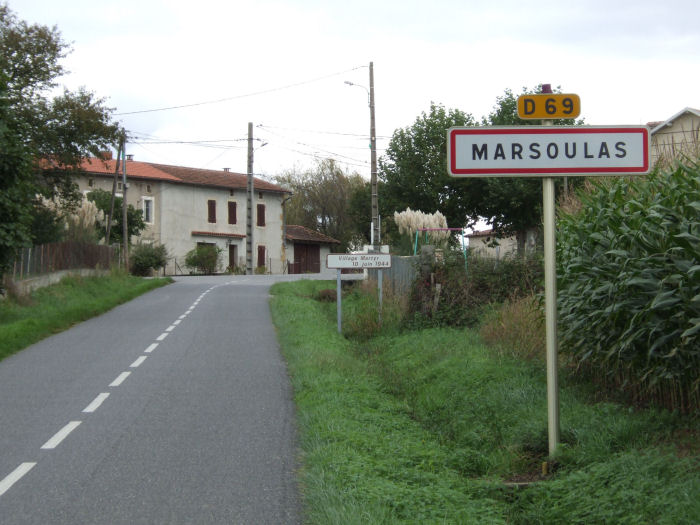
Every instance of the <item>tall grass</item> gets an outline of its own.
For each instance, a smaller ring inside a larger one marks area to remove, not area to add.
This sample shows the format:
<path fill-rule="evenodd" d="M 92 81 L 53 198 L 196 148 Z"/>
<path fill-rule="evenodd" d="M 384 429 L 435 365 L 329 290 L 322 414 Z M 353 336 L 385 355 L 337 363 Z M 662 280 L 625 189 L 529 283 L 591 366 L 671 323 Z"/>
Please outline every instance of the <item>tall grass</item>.
<path fill-rule="evenodd" d="M 533 295 L 525 297 L 510 299 L 485 312 L 480 324 L 479 332 L 483 340 L 498 351 L 507 355 L 528 359 L 543 358 L 545 349 L 545 329 L 543 308 L 539 297 Z"/>

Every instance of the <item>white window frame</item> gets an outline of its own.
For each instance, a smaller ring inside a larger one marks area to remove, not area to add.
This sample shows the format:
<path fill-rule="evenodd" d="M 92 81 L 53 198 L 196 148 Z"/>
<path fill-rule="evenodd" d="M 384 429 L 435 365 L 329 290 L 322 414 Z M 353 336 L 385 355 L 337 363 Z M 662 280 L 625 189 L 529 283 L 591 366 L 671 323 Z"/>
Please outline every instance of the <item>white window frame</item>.
<path fill-rule="evenodd" d="M 142 208 L 144 220 L 145 224 L 154 224 L 154 197 L 142 196 Z M 146 205 L 147 202 L 150 202 L 150 220 L 147 220 Z"/>

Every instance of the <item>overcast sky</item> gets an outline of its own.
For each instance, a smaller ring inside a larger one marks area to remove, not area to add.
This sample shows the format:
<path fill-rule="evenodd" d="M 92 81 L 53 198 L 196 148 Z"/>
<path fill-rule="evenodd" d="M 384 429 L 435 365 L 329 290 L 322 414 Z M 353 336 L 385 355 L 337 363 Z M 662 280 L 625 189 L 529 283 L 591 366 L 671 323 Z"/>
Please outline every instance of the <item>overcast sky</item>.
<path fill-rule="evenodd" d="M 246 173 L 246 142 L 248 121 L 256 126 L 255 173 L 266 175 L 312 166 L 316 157 L 331 156 L 369 178 L 369 112 L 366 90 L 343 82 L 347 81 L 369 87 L 369 62 L 374 61 L 377 130 L 381 155 L 395 129 L 409 126 L 434 102 L 473 114 L 478 119 L 487 115 L 507 87 L 519 94 L 522 88 L 548 83 L 581 96 L 582 116 L 591 125 L 636 125 L 668 118 L 687 106 L 700 108 L 700 2 L 693 0 L 474 1 L 470 0 L 245 0 L 8 0 L 9 7 L 23 20 L 57 26 L 74 51 L 63 62 L 70 73 L 59 81 L 70 90 L 83 85 L 105 99 L 134 138 L 126 150 L 138 160 Z M 164 111 L 134 112 L 213 101 L 217 102 Z M 173 142 L 210 141 L 205 145 Z"/>

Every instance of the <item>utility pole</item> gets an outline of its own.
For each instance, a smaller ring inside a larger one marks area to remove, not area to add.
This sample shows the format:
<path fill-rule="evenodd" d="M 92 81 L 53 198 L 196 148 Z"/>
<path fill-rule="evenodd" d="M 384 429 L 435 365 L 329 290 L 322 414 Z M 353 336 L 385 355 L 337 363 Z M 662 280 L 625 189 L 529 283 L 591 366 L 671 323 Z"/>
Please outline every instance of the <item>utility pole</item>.
<path fill-rule="evenodd" d="M 247 174 L 247 199 L 246 232 L 246 271 L 247 275 L 253 275 L 253 250 L 254 246 L 253 231 L 253 198 L 254 190 L 253 167 L 253 122 L 248 122 L 248 151 Z"/>
<path fill-rule="evenodd" d="M 380 232 L 378 206 L 377 173 L 377 150 L 376 137 L 375 114 L 374 83 L 373 61 L 369 63 L 369 94 L 370 116 L 370 137 L 371 159 L 371 202 L 372 224 L 372 241 L 373 247 L 380 244 Z"/>
<path fill-rule="evenodd" d="M 116 191 L 122 151 L 124 147 L 124 136 L 120 139 L 117 153 L 115 170 L 114 174 L 113 185 L 110 203 L 110 208 L 106 228 L 105 244 L 110 246 L 111 229 L 114 211 L 115 195 Z"/>
<path fill-rule="evenodd" d="M 123 216 L 123 247 L 125 268 L 128 273 L 129 269 L 129 259 L 128 246 L 129 240 L 128 229 L 127 196 L 127 172 L 126 163 L 125 140 L 124 136 L 122 146 L 122 152 L 123 156 L 122 163 L 123 177 L 122 175 L 123 193 L 123 208 L 122 212 Z"/>

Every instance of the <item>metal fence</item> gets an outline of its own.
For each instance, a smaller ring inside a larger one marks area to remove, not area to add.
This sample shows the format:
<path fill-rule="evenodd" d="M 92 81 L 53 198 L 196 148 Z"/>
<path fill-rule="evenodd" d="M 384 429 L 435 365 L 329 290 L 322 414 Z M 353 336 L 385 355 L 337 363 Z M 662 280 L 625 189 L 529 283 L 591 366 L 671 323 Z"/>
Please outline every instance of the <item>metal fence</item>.
<path fill-rule="evenodd" d="M 391 268 L 382 270 L 384 289 L 395 295 L 406 295 L 410 293 L 411 287 L 418 273 L 419 256 L 391 256 Z M 368 270 L 368 278 L 376 281 L 378 277 L 378 270 Z"/>
<path fill-rule="evenodd" d="M 15 260 L 12 270 L 12 281 L 20 281 L 32 277 L 64 270 L 87 269 L 109 269 L 119 261 L 119 248 L 115 247 L 70 241 L 40 245 L 22 249 Z"/>

